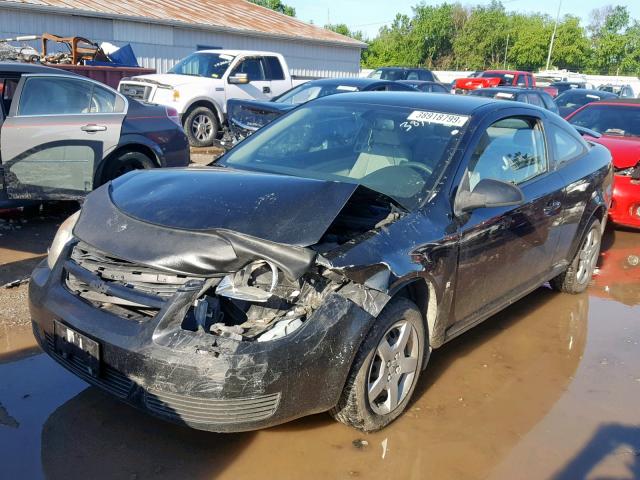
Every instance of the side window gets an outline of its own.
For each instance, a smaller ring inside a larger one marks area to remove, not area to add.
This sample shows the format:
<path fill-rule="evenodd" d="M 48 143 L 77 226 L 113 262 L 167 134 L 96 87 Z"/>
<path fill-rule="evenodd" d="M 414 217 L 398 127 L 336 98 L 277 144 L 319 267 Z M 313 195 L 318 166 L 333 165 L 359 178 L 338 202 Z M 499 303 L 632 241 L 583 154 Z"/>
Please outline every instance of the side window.
<path fill-rule="evenodd" d="M 91 100 L 90 113 L 114 113 L 116 110 L 116 101 L 117 97 L 116 94 L 104 88 L 98 86 L 94 86 Z"/>
<path fill-rule="evenodd" d="M 433 75 L 426 71 L 419 71 L 419 79 L 421 80 L 428 81 L 432 81 L 434 80 Z"/>
<path fill-rule="evenodd" d="M 265 76 L 262 59 L 257 57 L 255 58 L 247 58 L 241 61 L 241 62 L 234 70 L 233 74 L 242 73 L 247 74 L 249 81 L 261 81 L 265 80 Z"/>
<path fill-rule="evenodd" d="M 0 80 L 0 92 L 2 100 L 2 105 L 1 103 L 0 108 L 4 113 L 5 117 L 9 112 L 12 101 L 20 79 L 8 78 Z"/>
<path fill-rule="evenodd" d="M 419 72 L 415 71 L 410 71 L 407 76 L 406 79 L 407 80 L 420 80 L 420 77 Z"/>
<path fill-rule="evenodd" d="M 527 95 L 528 99 L 528 103 L 543 108 L 545 108 L 545 106 L 541 99 L 539 95 L 535 93 L 528 93 Z"/>
<path fill-rule="evenodd" d="M 467 178 L 470 192 L 481 179 L 493 179 L 512 183 L 517 185 L 548 171 L 548 165 L 544 137 L 540 122 L 536 119 L 525 117 L 511 117 L 499 121 L 491 125 L 483 134 L 472 156 L 467 172 Z"/>
<path fill-rule="evenodd" d="M 557 166 L 560 167 L 564 164 L 582 155 L 585 151 L 585 147 L 580 140 L 564 130 L 564 129 L 554 125 L 552 136 L 554 141 L 554 156 Z"/>
<path fill-rule="evenodd" d="M 28 78 L 22 90 L 18 111 L 18 115 L 56 115 L 89 113 L 92 97 L 93 84 L 87 81 L 58 77 L 34 77 Z"/>
<path fill-rule="evenodd" d="M 264 57 L 268 67 L 268 80 L 284 80 L 285 78 L 284 72 L 282 68 L 281 64 L 278 58 L 273 56 Z"/>
<path fill-rule="evenodd" d="M 522 86 L 526 86 L 526 76 L 521 74 L 519 74 L 517 78 L 516 85 L 522 87 Z"/>

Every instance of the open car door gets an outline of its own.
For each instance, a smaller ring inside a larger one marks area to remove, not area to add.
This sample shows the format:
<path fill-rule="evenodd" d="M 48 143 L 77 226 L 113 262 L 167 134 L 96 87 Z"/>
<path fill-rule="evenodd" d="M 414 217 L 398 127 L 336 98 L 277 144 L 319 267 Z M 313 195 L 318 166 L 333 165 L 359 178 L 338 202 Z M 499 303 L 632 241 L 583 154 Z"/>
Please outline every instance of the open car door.
<path fill-rule="evenodd" d="M 94 81 L 80 77 L 47 73 L 23 75 L 19 82 L 7 117 L 1 126 L 0 143 L 5 189 L 9 199 L 40 200 L 61 200 L 81 198 L 94 188 L 94 174 L 102 159 L 117 147 L 127 106 L 126 99 L 113 90 Z"/>

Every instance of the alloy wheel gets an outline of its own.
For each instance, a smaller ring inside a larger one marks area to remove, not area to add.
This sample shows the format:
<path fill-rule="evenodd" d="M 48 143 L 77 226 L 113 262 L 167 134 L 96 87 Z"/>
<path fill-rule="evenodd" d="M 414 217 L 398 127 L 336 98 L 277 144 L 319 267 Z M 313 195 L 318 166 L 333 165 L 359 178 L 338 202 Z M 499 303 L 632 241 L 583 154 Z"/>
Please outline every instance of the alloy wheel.
<path fill-rule="evenodd" d="M 419 350 L 420 346 L 418 334 L 414 326 L 406 321 L 402 320 L 391 326 L 383 336 L 377 347 L 369 369 L 367 387 L 368 398 L 371 409 L 377 414 L 385 415 L 396 409 L 410 391 L 418 369 Z"/>
<path fill-rule="evenodd" d="M 198 141 L 202 142 L 207 140 L 211 137 L 213 130 L 213 124 L 210 118 L 205 115 L 202 114 L 195 116 L 192 122 L 191 128 L 193 135 Z"/>
<path fill-rule="evenodd" d="M 576 273 L 576 279 L 578 283 L 583 284 L 588 280 L 591 273 L 594 269 L 598 260 L 599 246 L 599 237 L 596 229 L 591 229 L 588 234 L 584 242 L 581 250 L 579 254 L 579 261 Z"/>

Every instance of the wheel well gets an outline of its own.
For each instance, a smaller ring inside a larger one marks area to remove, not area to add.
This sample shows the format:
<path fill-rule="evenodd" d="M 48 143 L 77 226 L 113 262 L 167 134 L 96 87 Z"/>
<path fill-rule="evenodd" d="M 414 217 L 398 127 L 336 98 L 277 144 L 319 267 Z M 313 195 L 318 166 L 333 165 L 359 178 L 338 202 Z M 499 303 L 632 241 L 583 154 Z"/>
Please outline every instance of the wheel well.
<path fill-rule="evenodd" d="M 190 105 L 185 112 L 182 117 L 182 121 L 183 129 L 187 118 L 190 113 L 196 108 L 201 107 L 205 107 L 211 109 L 215 113 L 219 123 L 219 129 L 222 128 L 223 123 L 222 114 L 214 103 L 204 100 L 199 100 Z"/>
<path fill-rule="evenodd" d="M 605 210 L 604 206 L 599 205 L 601 206 L 598 206 L 593 214 L 593 217 L 598 219 L 600 222 L 603 229 L 604 229 L 605 225 L 604 220 L 605 214 Z"/>
<path fill-rule="evenodd" d="M 123 153 L 134 152 L 142 153 L 152 160 L 157 167 L 161 167 L 160 162 L 153 150 L 145 145 L 137 144 L 128 144 L 119 147 L 108 155 L 101 163 L 100 166 L 95 175 L 94 184 L 102 184 L 102 178 L 105 166 L 114 158 L 116 158 Z"/>
<path fill-rule="evenodd" d="M 401 296 L 407 298 L 416 304 L 422 315 L 425 326 L 427 338 L 431 339 L 435 332 L 435 324 L 437 308 L 437 303 L 434 287 L 424 279 L 420 278 L 402 287 L 394 296 Z"/>

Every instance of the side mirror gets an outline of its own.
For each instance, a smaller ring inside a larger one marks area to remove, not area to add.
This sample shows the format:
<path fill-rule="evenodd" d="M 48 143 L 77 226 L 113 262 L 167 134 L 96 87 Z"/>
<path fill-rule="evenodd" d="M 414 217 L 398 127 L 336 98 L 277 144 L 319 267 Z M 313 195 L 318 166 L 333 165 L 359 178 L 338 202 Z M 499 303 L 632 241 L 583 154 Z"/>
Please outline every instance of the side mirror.
<path fill-rule="evenodd" d="M 521 205 L 524 201 L 525 197 L 521 189 L 517 186 L 510 183 L 492 179 L 482 179 L 475 187 L 472 192 L 459 192 L 456 201 L 455 210 L 462 213 L 471 211 L 480 208 L 514 206 Z"/>
<path fill-rule="evenodd" d="M 247 74 L 245 73 L 236 73 L 228 78 L 228 82 L 229 84 L 233 84 L 242 85 L 250 83 L 250 81 Z"/>

